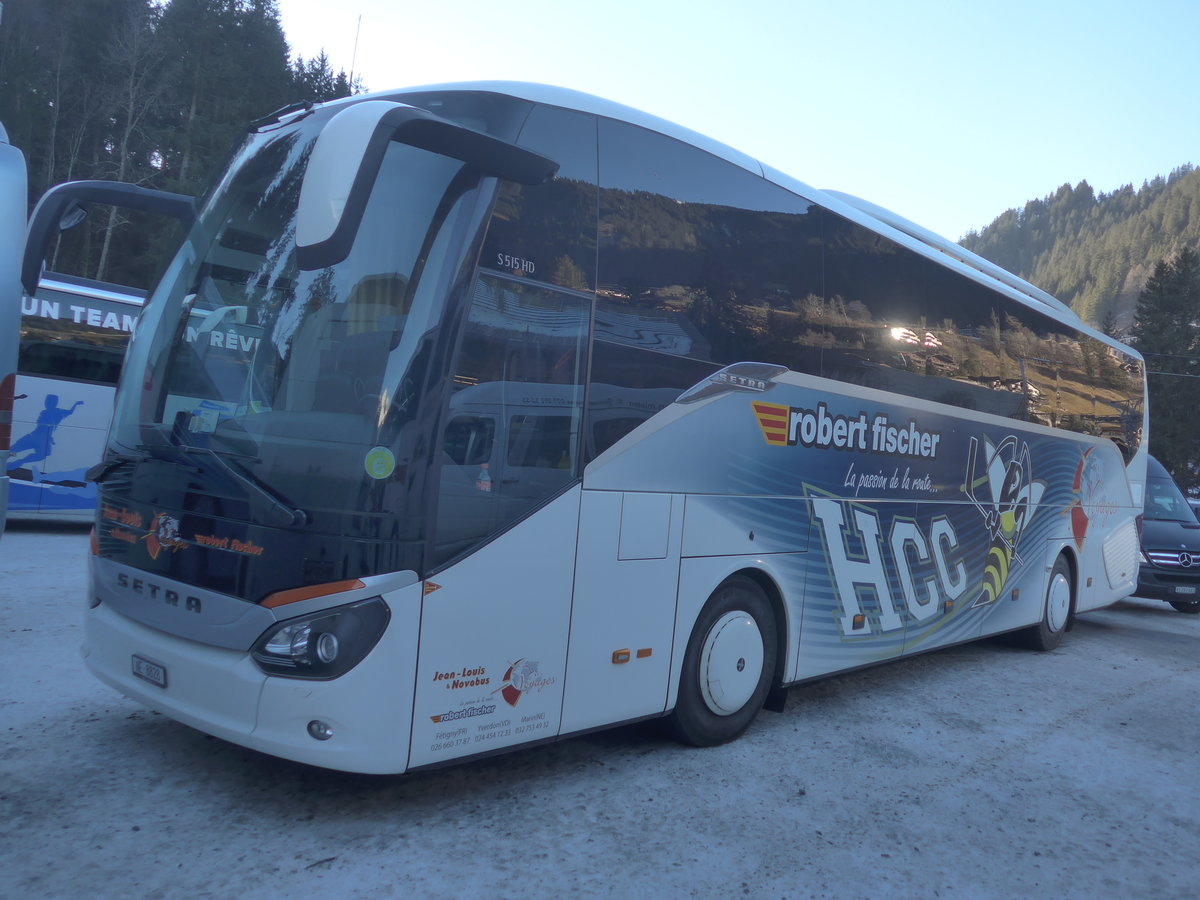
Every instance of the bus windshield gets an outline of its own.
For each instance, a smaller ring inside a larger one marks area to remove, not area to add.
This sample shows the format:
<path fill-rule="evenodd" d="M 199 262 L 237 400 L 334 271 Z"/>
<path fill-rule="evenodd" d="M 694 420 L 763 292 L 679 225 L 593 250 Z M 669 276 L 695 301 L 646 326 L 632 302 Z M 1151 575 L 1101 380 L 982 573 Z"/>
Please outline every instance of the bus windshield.
<path fill-rule="evenodd" d="M 417 438 L 411 424 L 422 416 L 421 398 L 429 388 L 425 368 L 445 301 L 480 218 L 476 211 L 480 178 L 455 160 L 396 142 L 390 145 L 351 253 L 343 263 L 317 271 L 300 271 L 295 260 L 295 218 L 304 169 L 321 123 L 315 116 L 279 130 L 252 136 L 225 180 L 214 189 L 161 292 L 148 305 L 144 341 L 134 341 L 110 440 L 110 460 L 172 459 L 195 466 L 200 489 L 176 498 L 180 511 L 193 511 L 209 497 L 223 498 L 220 512 L 275 526 L 307 524 L 310 528 L 351 538 L 397 532 L 393 525 L 412 512 L 405 473 Z M 278 514 L 280 505 L 300 515 Z"/>
<path fill-rule="evenodd" d="M 1196 516 L 1173 480 L 1168 477 L 1156 476 L 1152 474 L 1147 478 L 1144 511 L 1145 518 L 1151 520 L 1180 522 L 1190 525 L 1197 524 Z"/>

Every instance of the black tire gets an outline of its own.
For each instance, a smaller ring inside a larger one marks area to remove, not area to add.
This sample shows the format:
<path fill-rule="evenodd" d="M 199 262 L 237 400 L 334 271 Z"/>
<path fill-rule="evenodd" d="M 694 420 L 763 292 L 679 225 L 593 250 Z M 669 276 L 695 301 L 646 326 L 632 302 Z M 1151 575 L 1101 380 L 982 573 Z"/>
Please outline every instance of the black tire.
<path fill-rule="evenodd" d="M 1171 606 L 1179 612 L 1186 614 L 1200 614 L 1200 601 L 1168 601 Z"/>
<path fill-rule="evenodd" d="M 777 625 L 771 605 L 761 587 L 749 577 L 736 575 L 725 580 L 711 595 L 697 619 L 684 657 L 676 705 L 670 719 L 672 729 L 678 740 L 699 747 L 716 745 L 730 741 L 742 734 L 763 706 L 774 679 L 777 657 Z"/>
<path fill-rule="evenodd" d="M 1074 586 L 1070 564 L 1064 555 L 1060 555 L 1056 560 L 1048 578 L 1044 595 L 1043 614 L 1040 622 L 1022 632 L 1023 643 L 1030 648 L 1040 651 L 1048 651 L 1057 648 L 1061 643 L 1069 622 L 1073 606 Z"/>

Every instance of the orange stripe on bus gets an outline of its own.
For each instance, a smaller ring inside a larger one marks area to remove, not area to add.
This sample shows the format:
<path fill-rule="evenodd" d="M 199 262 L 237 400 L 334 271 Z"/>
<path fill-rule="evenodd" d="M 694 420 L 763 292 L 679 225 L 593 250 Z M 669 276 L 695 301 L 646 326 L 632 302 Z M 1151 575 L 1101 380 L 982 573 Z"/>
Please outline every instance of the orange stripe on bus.
<path fill-rule="evenodd" d="M 274 593 L 265 598 L 260 605 L 267 608 L 273 608 L 317 597 L 334 594 L 365 588 L 365 584 L 357 579 L 314 585 Z"/>

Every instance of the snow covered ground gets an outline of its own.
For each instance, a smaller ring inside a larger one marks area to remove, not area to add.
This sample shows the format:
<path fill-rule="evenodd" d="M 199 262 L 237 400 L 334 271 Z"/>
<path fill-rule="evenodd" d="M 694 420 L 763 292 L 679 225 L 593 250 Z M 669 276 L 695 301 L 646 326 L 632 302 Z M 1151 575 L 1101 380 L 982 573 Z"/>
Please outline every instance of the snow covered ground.
<path fill-rule="evenodd" d="M 764 712 L 740 742 L 706 751 L 677 746 L 649 726 L 630 727 L 411 777 L 342 775 L 273 759 L 205 736 L 120 697 L 87 675 L 79 656 L 87 535 L 79 530 L 11 530 L 0 539 L 0 846 L 2 897 L 338 896 L 385 897 L 668 897 L 1194 897 L 1200 884 L 1200 778 L 1197 774 L 1200 619 L 1136 598 L 1082 618 L 1059 651 L 1040 655 L 991 640 L 792 689 L 783 715 Z"/>

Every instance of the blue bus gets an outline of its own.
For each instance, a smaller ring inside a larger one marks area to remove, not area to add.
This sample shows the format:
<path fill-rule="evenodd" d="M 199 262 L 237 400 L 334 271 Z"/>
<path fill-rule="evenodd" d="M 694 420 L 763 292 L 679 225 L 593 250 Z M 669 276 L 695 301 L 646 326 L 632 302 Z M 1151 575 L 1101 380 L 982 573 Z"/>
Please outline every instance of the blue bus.
<path fill-rule="evenodd" d="M 87 483 L 86 471 L 100 461 L 112 413 L 114 394 L 127 344 L 135 329 L 145 295 L 127 287 L 48 272 L 40 278 L 35 293 L 20 296 L 20 337 L 12 412 L 12 440 L 5 468 L 10 485 L 7 509 L 13 519 L 90 521 L 95 515 L 97 492 L 95 484 Z"/>

